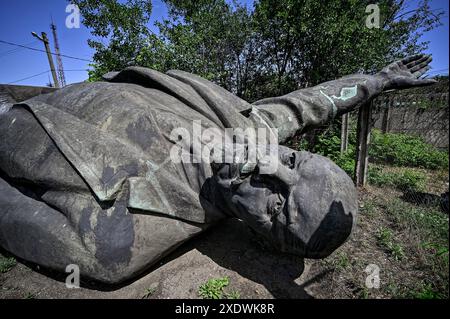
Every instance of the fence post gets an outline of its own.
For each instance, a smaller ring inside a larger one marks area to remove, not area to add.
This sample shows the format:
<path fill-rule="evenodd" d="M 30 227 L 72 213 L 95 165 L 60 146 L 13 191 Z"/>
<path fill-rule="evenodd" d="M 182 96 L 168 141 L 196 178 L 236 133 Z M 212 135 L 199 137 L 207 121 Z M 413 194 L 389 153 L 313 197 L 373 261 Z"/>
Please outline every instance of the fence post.
<path fill-rule="evenodd" d="M 368 150 L 370 138 L 372 105 L 372 101 L 370 101 L 365 104 L 361 106 L 358 113 L 357 132 L 357 136 L 356 159 L 355 164 L 354 179 L 356 186 L 365 186 L 367 182 L 368 164 Z"/>
<path fill-rule="evenodd" d="M 389 130 L 390 121 L 391 111 L 391 107 L 393 102 L 393 98 L 389 96 L 387 96 L 385 100 L 383 111 L 383 115 L 381 129 L 382 133 L 387 133 Z"/>
<path fill-rule="evenodd" d="M 341 141 L 340 150 L 341 156 L 348 148 L 348 144 L 349 124 L 349 119 L 348 121 L 349 114 L 347 113 L 342 116 L 341 133 Z"/>

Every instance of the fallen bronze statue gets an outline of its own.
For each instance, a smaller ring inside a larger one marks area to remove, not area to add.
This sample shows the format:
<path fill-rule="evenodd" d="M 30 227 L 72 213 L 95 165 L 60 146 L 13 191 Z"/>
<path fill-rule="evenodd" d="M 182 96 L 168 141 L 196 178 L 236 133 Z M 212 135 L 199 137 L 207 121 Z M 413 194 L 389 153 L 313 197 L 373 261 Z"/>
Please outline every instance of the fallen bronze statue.
<path fill-rule="evenodd" d="M 274 170 L 263 172 L 258 161 L 252 163 L 193 161 L 172 161 L 170 154 L 174 145 L 178 145 L 181 137 L 172 133 L 181 127 L 194 135 L 193 122 L 197 123 L 204 130 L 213 128 L 225 134 L 227 128 L 262 128 L 277 132 L 278 144 L 283 144 L 295 135 L 325 124 L 334 118 L 359 107 L 385 90 L 406 88 L 435 82 L 421 77 L 429 68 L 430 56 L 416 55 L 391 64 L 375 75 L 355 74 L 278 97 L 264 99 L 250 104 L 211 82 L 192 74 L 180 71 L 170 71 L 165 74 L 142 67 L 131 67 L 104 75 L 104 81 L 72 84 L 51 93 L 42 94 L 15 105 L 0 114 L 0 247 L 20 258 L 53 270 L 64 272 L 68 264 L 79 265 L 81 277 L 107 283 L 120 283 L 141 273 L 184 242 L 227 218 L 240 218 L 253 230 L 279 251 L 305 258 L 325 258 L 345 242 L 354 228 L 357 215 L 357 193 L 351 178 L 329 159 L 304 151 L 297 151 L 276 144 L 278 164 Z"/>

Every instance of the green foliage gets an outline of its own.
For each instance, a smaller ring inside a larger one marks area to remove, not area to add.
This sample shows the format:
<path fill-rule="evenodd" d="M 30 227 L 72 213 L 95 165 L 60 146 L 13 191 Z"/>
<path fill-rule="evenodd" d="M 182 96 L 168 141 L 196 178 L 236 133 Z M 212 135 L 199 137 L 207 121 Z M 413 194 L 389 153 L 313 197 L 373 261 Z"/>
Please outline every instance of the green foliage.
<path fill-rule="evenodd" d="M 27 292 L 24 298 L 25 299 L 35 299 L 36 296 L 34 296 L 36 295 L 30 292 Z"/>
<path fill-rule="evenodd" d="M 381 162 L 391 164 L 389 165 L 401 166 L 420 167 L 428 169 L 448 168 L 448 153 L 435 149 L 432 145 L 428 144 L 420 137 L 399 133 L 382 133 L 376 129 L 372 130 L 369 152 L 370 159 L 374 162 Z"/>
<path fill-rule="evenodd" d="M 442 299 L 446 297 L 441 293 L 436 291 L 435 290 L 431 284 L 424 284 L 419 290 L 411 292 L 408 297 L 410 297 L 416 299 Z"/>
<path fill-rule="evenodd" d="M 335 121 L 329 128 L 317 136 L 313 147 L 304 147 L 313 152 L 327 157 L 334 161 L 339 166 L 350 176 L 353 176 L 355 164 L 355 154 L 356 132 L 355 127 L 352 127 L 349 132 L 348 149 L 341 155 L 340 148 L 341 141 L 340 136 L 340 125 L 339 121 Z"/>
<path fill-rule="evenodd" d="M 231 299 L 238 299 L 240 296 L 238 292 L 232 291 L 228 293 L 224 292 L 224 288 L 229 285 L 229 277 L 221 277 L 223 278 L 210 279 L 204 284 L 200 285 L 198 292 L 199 296 L 205 299 L 224 299 L 222 298 Z"/>
<path fill-rule="evenodd" d="M 448 291 L 448 269 L 449 265 L 448 254 L 449 228 L 448 227 L 448 215 L 434 209 L 425 208 L 406 203 L 399 199 L 393 199 L 384 206 L 387 215 L 392 221 L 395 226 L 396 231 L 403 234 L 411 234 L 413 242 L 418 242 L 418 246 L 414 248 L 416 256 L 420 256 L 423 267 L 429 270 L 433 275 L 433 287 L 421 287 L 419 290 L 415 289 L 411 292 L 407 293 L 407 297 L 411 298 L 423 298 L 427 297 L 440 298 L 444 296 L 442 292 Z"/>
<path fill-rule="evenodd" d="M 320 135 L 314 149 L 314 152 L 328 157 L 333 160 L 339 159 L 340 155 L 340 136 L 339 138 L 337 134 L 326 134 L 326 133 Z"/>
<path fill-rule="evenodd" d="M 12 269 L 16 264 L 17 263 L 15 259 L 16 258 L 10 257 L 11 258 L 0 257 L 0 273 L 5 273 Z"/>
<path fill-rule="evenodd" d="M 140 51 L 145 45 L 150 34 L 147 27 L 152 9 L 152 5 L 150 0 L 129 0 L 125 1 L 109 0 L 69 0 L 78 6 L 83 19 L 82 23 L 90 30 L 95 39 L 88 39 L 89 46 L 95 49 L 93 70 L 88 73 L 91 80 L 99 80 L 102 75 L 110 71 L 117 71 L 131 65 L 136 65 L 136 59 Z"/>
<path fill-rule="evenodd" d="M 447 259 L 448 262 L 449 247 L 441 244 L 435 243 L 425 242 L 427 243 L 422 243 L 421 247 L 427 250 L 432 250 L 434 254 L 435 257 L 442 257 Z"/>
<path fill-rule="evenodd" d="M 387 228 L 381 227 L 378 231 L 377 238 L 380 245 L 381 246 L 387 250 L 388 252 L 394 259 L 399 260 L 404 259 L 405 255 L 403 248 L 400 244 L 395 242 L 393 238 L 393 234 L 391 230 Z"/>
<path fill-rule="evenodd" d="M 394 59 L 422 51 L 427 47 L 427 43 L 419 41 L 423 34 L 439 25 L 443 12 L 431 12 L 428 0 L 419 3 L 413 12 L 402 0 L 378 0 L 381 14 L 381 28 L 368 29 L 365 25 L 367 1 L 353 0 L 333 0 L 327 1 L 263 0 L 255 1 L 252 11 L 234 1 L 216 0 L 164 0 L 169 10 L 169 17 L 163 21 L 158 21 L 159 34 L 153 34 L 149 31 L 148 26 L 152 6 L 150 0 L 72 0 L 79 6 L 84 25 L 90 29 L 94 38 L 87 43 L 96 50 L 94 56 L 95 64 L 89 78 L 98 79 L 103 73 L 136 64 L 160 70 L 179 69 L 199 74 L 217 83 L 247 100 L 253 101 L 265 97 L 283 94 L 298 88 L 312 85 L 358 71 L 374 72 Z"/>
<path fill-rule="evenodd" d="M 425 190 L 425 185 L 426 177 L 423 173 L 409 169 L 403 169 L 399 171 L 386 171 L 379 167 L 370 166 L 369 168 L 368 179 L 369 183 L 376 186 L 387 186 L 396 188 L 403 191 L 414 191 L 419 192 Z"/>
<path fill-rule="evenodd" d="M 335 266 L 337 270 L 343 270 L 349 267 L 350 265 L 350 260 L 348 256 L 345 252 L 339 252 L 337 256 L 337 258 L 335 262 Z"/>
<path fill-rule="evenodd" d="M 432 246 L 440 245 L 441 246 L 448 247 L 448 241 L 449 237 L 448 228 L 448 216 L 438 211 L 424 208 L 406 203 L 399 199 L 397 199 L 390 202 L 386 207 L 387 214 L 392 218 L 395 223 L 399 228 L 414 229 L 420 236 L 422 238 L 428 242 L 433 242 Z"/>
<path fill-rule="evenodd" d="M 349 176 L 353 176 L 354 172 L 355 164 L 355 155 L 354 150 L 348 150 L 341 155 L 337 156 L 335 160 L 334 160 L 336 164 L 342 168 Z"/>
<path fill-rule="evenodd" d="M 156 288 L 152 287 L 145 289 L 145 291 L 142 297 L 142 299 L 146 299 L 153 295 L 156 290 Z"/>
<path fill-rule="evenodd" d="M 377 206 L 375 202 L 372 200 L 365 200 L 360 207 L 360 213 L 370 216 L 372 216 L 375 214 Z"/>
<path fill-rule="evenodd" d="M 434 169 L 447 168 L 449 161 L 448 153 L 437 149 L 431 145 L 426 143 L 422 138 L 401 133 L 389 133 L 383 134 L 377 129 L 372 129 L 369 151 L 369 161 L 372 163 L 381 163 L 395 166 L 418 167 L 429 169 Z M 304 141 L 301 147 L 330 158 L 352 177 L 355 165 L 355 155 L 356 129 L 355 124 L 351 126 L 349 132 L 348 150 L 342 154 L 340 152 L 340 124 L 337 120 L 332 126 L 318 135 L 312 148 Z M 369 166 L 369 183 L 379 186 L 389 186 L 405 190 L 409 189 L 418 191 L 423 190 L 425 182 L 425 175 L 417 171 L 405 169 L 398 172 L 386 172 L 379 167 L 375 167 Z"/>

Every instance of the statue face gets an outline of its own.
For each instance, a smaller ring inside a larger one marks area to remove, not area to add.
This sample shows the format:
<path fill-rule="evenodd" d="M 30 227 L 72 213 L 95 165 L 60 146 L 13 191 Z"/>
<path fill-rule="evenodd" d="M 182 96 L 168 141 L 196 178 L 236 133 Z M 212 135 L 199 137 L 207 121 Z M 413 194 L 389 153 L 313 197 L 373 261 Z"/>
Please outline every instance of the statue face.
<path fill-rule="evenodd" d="M 243 165 L 231 164 L 223 164 L 216 173 L 217 181 L 223 187 L 226 200 L 230 203 L 230 208 L 235 216 L 243 220 L 257 232 L 266 238 L 281 251 L 309 258 L 322 258 L 330 254 L 346 240 L 350 234 L 354 223 L 357 211 L 357 201 L 356 190 L 350 177 L 329 159 L 303 151 L 294 151 L 286 147 L 279 146 L 278 153 L 278 164 L 275 173 L 265 174 L 258 164 L 253 172 L 243 172 L 239 169 Z"/>

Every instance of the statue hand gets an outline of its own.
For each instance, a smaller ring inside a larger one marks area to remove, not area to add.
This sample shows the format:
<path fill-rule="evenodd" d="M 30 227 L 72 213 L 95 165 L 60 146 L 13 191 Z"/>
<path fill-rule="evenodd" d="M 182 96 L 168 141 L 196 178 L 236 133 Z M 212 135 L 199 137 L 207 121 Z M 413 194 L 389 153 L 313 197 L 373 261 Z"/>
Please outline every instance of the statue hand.
<path fill-rule="evenodd" d="M 436 80 L 419 78 L 431 68 L 429 64 L 432 60 L 431 55 L 419 54 L 408 57 L 390 64 L 377 74 L 377 76 L 381 77 L 383 81 L 385 90 L 394 89 L 403 89 L 418 86 L 424 86 L 436 83 Z"/>

